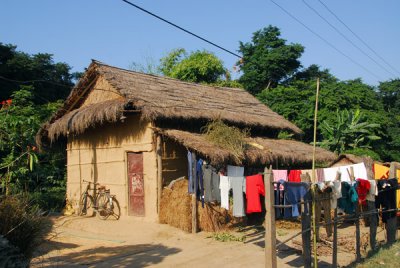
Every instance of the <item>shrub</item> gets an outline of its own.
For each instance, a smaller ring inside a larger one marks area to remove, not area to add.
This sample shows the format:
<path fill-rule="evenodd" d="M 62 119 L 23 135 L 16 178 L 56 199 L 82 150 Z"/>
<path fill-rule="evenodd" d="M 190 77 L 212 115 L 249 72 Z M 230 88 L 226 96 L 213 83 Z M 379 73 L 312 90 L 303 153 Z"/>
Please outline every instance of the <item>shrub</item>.
<path fill-rule="evenodd" d="M 31 205 L 27 197 L 21 195 L 15 196 L 6 196 L 0 197 L 0 235 L 4 236 L 13 246 L 17 247 L 26 258 L 30 259 L 34 250 L 35 250 L 37 246 L 43 242 L 45 237 L 51 229 L 51 223 L 49 218 L 43 216 L 43 212 L 36 206 Z"/>

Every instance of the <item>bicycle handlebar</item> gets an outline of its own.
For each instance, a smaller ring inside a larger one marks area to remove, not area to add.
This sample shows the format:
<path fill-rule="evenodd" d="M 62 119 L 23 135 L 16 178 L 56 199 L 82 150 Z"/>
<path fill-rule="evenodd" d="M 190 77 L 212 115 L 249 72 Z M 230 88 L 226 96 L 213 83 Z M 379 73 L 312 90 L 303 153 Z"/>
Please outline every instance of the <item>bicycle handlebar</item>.
<path fill-rule="evenodd" d="M 100 183 L 90 182 L 92 181 L 81 180 L 86 183 L 91 183 L 96 185 L 100 185 Z"/>

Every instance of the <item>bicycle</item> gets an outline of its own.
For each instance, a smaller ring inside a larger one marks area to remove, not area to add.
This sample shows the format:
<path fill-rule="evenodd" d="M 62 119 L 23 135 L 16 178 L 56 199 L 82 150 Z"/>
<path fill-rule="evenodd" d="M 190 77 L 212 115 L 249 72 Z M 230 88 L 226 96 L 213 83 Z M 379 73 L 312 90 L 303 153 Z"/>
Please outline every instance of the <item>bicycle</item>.
<path fill-rule="evenodd" d="M 110 194 L 110 190 L 103 186 L 98 183 L 83 180 L 87 185 L 85 192 L 82 195 L 80 199 L 78 215 L 83 216 L 92 217 L 96 211 L 96 213 L 100 219 L 105 220 L 111 216 L 117 220 L 120 218 L 120 207 L 118 202 L 115 196 Z M 95 195 L 95 197 L 88 192 L 92 190 Z M 91 188 L 91 184 L 93 184 L 93 188 Z"/>

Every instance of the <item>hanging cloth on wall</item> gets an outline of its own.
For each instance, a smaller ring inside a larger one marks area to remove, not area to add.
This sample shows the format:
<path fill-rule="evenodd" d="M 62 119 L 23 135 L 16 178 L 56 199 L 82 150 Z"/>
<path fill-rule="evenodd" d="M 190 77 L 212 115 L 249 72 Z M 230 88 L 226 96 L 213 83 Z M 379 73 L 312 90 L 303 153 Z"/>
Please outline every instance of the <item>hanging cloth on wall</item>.
<path fill-rule="evenodd" d="M 213 202 L 215 201 L 220 202 L 221 198 L 220 195 L 219 184 L 219 180 L 220 178 L 218 174 L 215 169 L 211 165 L 207 164 L 203 164 L 203 170 L 204 192 L 204 198 L 205 202 Z"/>
<path fill-rule="evenodd" d="M 188 166 L 188 193 L 192 194 L 196 192 L 195 188 L 196 180 L 196 155 L 190 151 L 188 150 L 187 154 Z"/>
<path fill-rule="evenodd" d="M 371 187 L 370 182 L 367 180 L 358 178 L 357 181 L 357 191 L 359 204 L 363 205 L 367 205 L 366 200 L 366 199 Z"/>
<path fill-rule="evenodd" d="M 323 170 L 324 176 L 323 174 L 325 181 L 334 181 L 336 177 L 337 171 L 340 169 L 337 167 L 333 167 L 329 168 L 324 168 Z"/>
<path fill-rule="evenodd" d="M 301 170 L 290 170 L 288 177 L 288 181 L 291 182 L 301 182 L 301 176 L 300 178 L 301 173 Z"/>
<path fill-rule="evenodd" d="M 265 195 L 265 190 L 263 181 L 263 177 L 260 173 L 256 175 L 246 177 L 246 192 L 247 206 L 246 213 L 250 213 L 261 212 L 261 208 L 260 195 L 266 196 Z"/>
<path fill-rule="evenodd" d="M 332 189 L 331 200 L 331 207 L 332 209 L 336 209 L 337 207 L 337 200 L 342 197 L 341 188 L 341 181 L 337 180 L 335 180 L 331 182 L 328 182 Z"/>
<path fill-rule="evenodd" d="M 228 176 L 220 175 L 220 183 L 219 187 L 220 189 L 221 203 L 221 207 L 227 209 L 225 210 L 229 210 L 229 192 L 231 187 L 230 185 L 230 181 Z"/>
<path fill-rule="evenodd" d="M 291 214 L 291 215 L 288 214 L 289 210 L 285 210 L 285 218 L 290 217 L 297 217 L 300 215 L 299 210 L 299 206 L 300 206 L 299 202 L 303 199 L 304 200 L 308 200 L 308 196 L 306 196 L 309 191 L 309 184 L 305 183 L 285 182 L 283 184 L 285 191 L 285 205 L 292 205 Z"/>
<path fill-rule="evenodd" d="M 396 191 L 398 187 L 398 183 L 397 179 L 382 179 L 377 182 L 378 190 L 378 195 L 376 199 L 376 203 L 375 203 L 377 208 L 381 207 L 383 211 L 382 214 L 382 220 L 385 224 L 386 223 L 388 219 L 395 217 L 396 217 L 396 211 L 394 211 L 397 208 L 396 203 Z M 393 210 L 393 211 L 384 211 L 386 210 Z"/>
<path fill-rule="evenodd" d="M 243 177 L 244 175 L 244 167 L 239 166 L 235 166 L 229 165 L 227 167 L 227 175 L 230 177 Z"/>
<path fill-rule="evenodd" d="M 375 163 L 373 166 L 374 172 L 374 178 L 378 180 L 381 179 L 388 179 L 389 175 L 389 167 L 388 167 L 378 164 Z"/>
<path fill-rule="evenodd" d="M 204 190 L 203 175 L 203 171 L 202 167 L 203 165 L 203 161 L 204 160 L 200 159 L 197 161 L 196 168 L 196 177 L 197 187 L 196 195 L 198 199 L 202 202 L 202 206 L 204 209 Z"/>
<path fill-rule="evenodd" d="M 246 181 L 245 177 L 233 177 L 229 176 L 230 184 L 232 188 L 233 196 L 233 216 L 237 217 L 241 217 L 245 216 L 244 203 L 243 193 L 246 193 Z"/>
<path fill-rule="evenodd" d="M 325 180 L 324 174 L 324 170 L 321 168 L 319 168 L 315 171 L 317 172 L 317 176 L 318 182 L 324 182 Z"/>
<path fill-rule="evenodd" d="M 376 196 L 378 195 L 377 182 L 376 180 L 369 180 L 370 185 L 370 189 L 366 197 L 366 200 L 369 201 L 375 202 Z"/>
<path fill-rule="evenodd" d="M 323 218 L 325 223 L 325 227 L 327 235 L 329 238 L 332 234 L 332 229 L 331 206 L 331 202 L 332 188 L 330 187 L 325 187 L 321 190 L 322 189 L 317 189 L 316 191 L 315 198 L 316 204 L 315 211 L 315 215 L 317 223 L 320 223 L 321 218 L 322 214 L 322 209 L 323 211 Z M 317 240 L 319 240 L 319 225 L 317 228 L 316 236 L 317 234 Z"/>
<path fill-rule="evenodd" d="M 281 181 L 279 180 L 287 181 L 288 173 L 288 171 L 286 170 L 272 170 L 275 183 L 276 182 Z"/>
<path fill-rule="evenodd" d="M 355 205 L 354 203 L 358 201 L 358 197 L 357 192 L 355 186 L 347 182 L 341 182 L 341 190 L 342 196 L 338 201 L 338 207 L 343 210 L 346 214 L 354 214 L 355 210 Z"/>

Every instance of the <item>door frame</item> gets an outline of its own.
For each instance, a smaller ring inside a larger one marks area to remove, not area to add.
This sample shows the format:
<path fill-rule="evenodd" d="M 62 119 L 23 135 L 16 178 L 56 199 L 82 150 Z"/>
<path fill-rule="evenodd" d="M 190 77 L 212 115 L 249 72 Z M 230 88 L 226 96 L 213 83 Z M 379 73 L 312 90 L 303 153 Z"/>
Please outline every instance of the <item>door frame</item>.
<path fill-rule="evenodd" d="M 125 150 L 125 173 L 126 195 L 126 215 L 132 217 L 146 217 L 146 199 L 145 188 L 143 188 L 144 196 L 144 215 L 129 215 L 130 203 L 130 198 L 129 179 L 129 168 L 128 164 L 129 164 L 128 154 L 131 153 L 136 153 L 136 154 L 140 153 L 142 154 L 143 174 L 142 173 L 143 179 L 143 184 L 145 179 L 144 164 L 144 155 L 145 151 L 144 151 Z"/>

